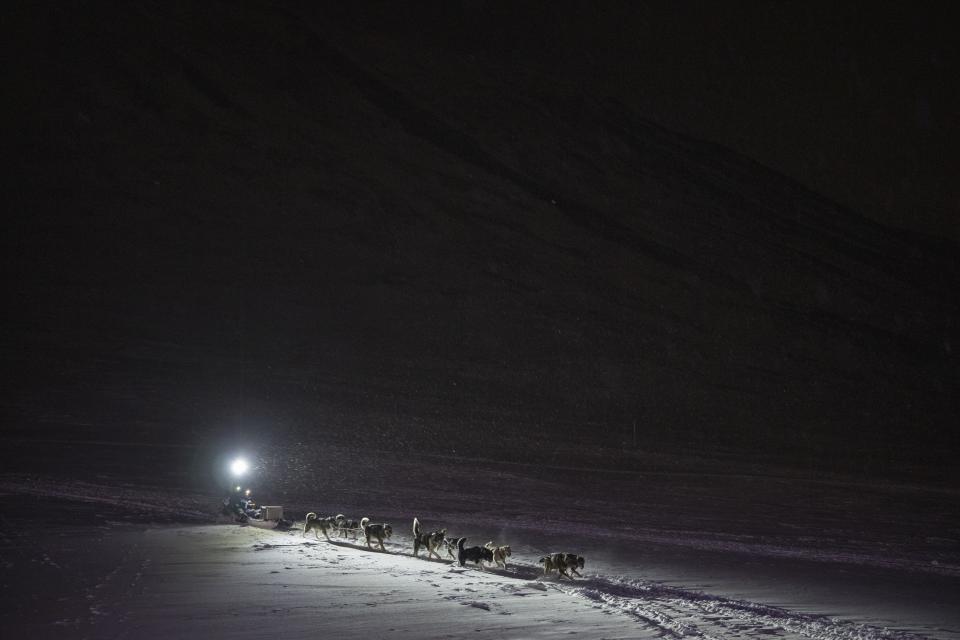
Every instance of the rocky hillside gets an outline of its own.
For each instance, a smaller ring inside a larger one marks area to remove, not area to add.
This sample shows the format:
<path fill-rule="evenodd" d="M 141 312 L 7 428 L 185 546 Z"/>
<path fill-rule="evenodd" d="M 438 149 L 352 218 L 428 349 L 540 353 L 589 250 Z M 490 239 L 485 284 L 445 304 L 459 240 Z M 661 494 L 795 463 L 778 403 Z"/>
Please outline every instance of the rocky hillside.
<path fill-rule="evenodd" d="M 18 64 L 13 71 L 11 215 L 5 235 L 9 311 L 4 322 L 6 422 L 23 436 L 191 441 L 238 429 L 290 440 L 362 442 L 383 449 L 408 448 L 510 457 L 534 452 L 599 459 L 624 450 L 689 450 L 885 472 L 918 465 L 946 469 L 957 452 L 959 264 L 955 245 L 939 245 L 879 226 L 726 149 L 674 134 L 644 119 L 620 96 L 596 92 L 585 75 L 547 77 L 521 56 L 511 66 L 419 40 L 411 28 L 308 8 L 277 10 L 267 4 L 210 2 L 176 9 L 165 2 L 29 4 L 11 13 Z"/>

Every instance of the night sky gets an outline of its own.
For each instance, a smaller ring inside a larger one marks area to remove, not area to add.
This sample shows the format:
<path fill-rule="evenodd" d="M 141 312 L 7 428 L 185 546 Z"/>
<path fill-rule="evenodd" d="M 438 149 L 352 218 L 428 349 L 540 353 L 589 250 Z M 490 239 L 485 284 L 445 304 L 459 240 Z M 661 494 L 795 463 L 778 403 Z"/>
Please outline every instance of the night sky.
<path fill-rule="evenodd" d="M 465 1 L 352 7 L 289 3 L 22 3 L 8 12 L 7 146 L 14 172 L 7 174 L 3 412 L 9 437 L 74 441 L 121 440 L 192 444 L 253 434 L 273 442 L 324 441 L 449 451 L 462 446 L 451 431 L 504 441 L 504 457 L 571 451 L 588 462 L 631 465 L 634 450 L 732 452 L 775 463 L 848 468 L 868 473 L 952 473 L 958 418 L 958 253 L 958 51 L 950 20 L 933 7 L 882 11 L 865 4 L 762 3 L 701 7 L 671 3 L 494 3 Z"/>

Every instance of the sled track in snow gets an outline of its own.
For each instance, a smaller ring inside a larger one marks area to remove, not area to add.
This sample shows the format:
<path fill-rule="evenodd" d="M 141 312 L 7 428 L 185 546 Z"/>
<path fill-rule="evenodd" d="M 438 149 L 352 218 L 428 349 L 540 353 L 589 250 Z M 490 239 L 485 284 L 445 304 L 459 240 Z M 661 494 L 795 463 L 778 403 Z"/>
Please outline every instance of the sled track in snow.
<path fill-rule="evenodd" d="M 556 588 L 566 593 L 578 595 L 609 609 L 630 615 L 672 637 L 690 637 L 717 640 L 734 637 L 769 636 L 818 640 L 923 640 L 926 636 L 818 615 L 806 614 L 768 605 L 742 600 L 729 599 L 700 592 L 639 580 L 614 577 L 592 576 L 572 583 L 557 583 Z"/>

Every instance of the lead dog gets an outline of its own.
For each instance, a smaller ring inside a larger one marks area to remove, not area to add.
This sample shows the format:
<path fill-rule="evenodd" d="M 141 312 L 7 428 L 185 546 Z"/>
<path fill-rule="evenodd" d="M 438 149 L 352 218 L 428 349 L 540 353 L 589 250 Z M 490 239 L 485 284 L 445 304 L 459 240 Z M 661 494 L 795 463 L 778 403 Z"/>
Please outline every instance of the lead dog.
<path fill-rule="evenodd" d="M 583 569 L 585 565 L 585 559 L 581 556 L 575 554 L 567 553 L 563 555 L 563 566 L 577 576 L 582 578 L 582 575 L 576 569 Z"/>
<path fill-rule="evenodd" d="M 498 546 L 494 546 L 492 541 L 485 544 L 484 547 L 492 551 L 493 555 L 493 562 L 497 565 L 501 566 L 505 569 L 507 565 L 507 560 L 512 554 L 511 549 L 509 545 Z"/>
<path fill-rule="evenodd" d="M 386 550 L 383 544 L 384 539 L 389 539 L 392 535 L 392 525 L 380 523 L 374 524 L 369 524 L 369 518 L 363 517 L 359 523 L 365 537 L 368 548 L 373 549 L 371 545 L 371 539 L 375 538 L 378 542 L 381 550 L 385 552 Z"/>
<path fill-rule="evenodd" d="M 318 517 L 316 513 L 311 512 L 306 515 L 302 535 L 303 538 L 309 530 L 314 530 L 316 538 L 319 539 L 318 530 L 324 533 L 325 537 L 330 540 L 328 530 L 334 527 L 335 518 L 331 517 Z"/>
<path fill-rule="evenodd" d="M 446 534 L 446 529 L 442 529 L 434 532 L 424 533 L 421 524 L 415 516 L 413 521 L 414 555 L 417 556 L 421 547 L 425 548 L 428 552 L 428 559 L 431 555 L 435 555 L 438 559 L 442 559 L 436 550 L 442 546 L 445 540 Z"/>
<path fill-rule="evenodd" d="M 584 568 L 585 562 L 584 558 L 578 555 L 567 553 L 555 553 L 540 558 L 537 562 L 544 565 L 544 576 L 555 570 L 558 572 L 558 578 L 564 576 L 572 580 L 572 576 L 567 573 L 568 570 L 581 577 L 583 576 L 576 570 Z"/>
<path fill-rule="evenodd" d="M 485 547 L 476 546 L 467 548 L 463 547 L 467 538 L 462 537 L 457 540 L 458 555 L 457 558 L 461 568 L 467 560 L 474 562 L 481 570 L 485 570 L 483 562 L 484 561 L 493 563 L 493 551 Z"/>

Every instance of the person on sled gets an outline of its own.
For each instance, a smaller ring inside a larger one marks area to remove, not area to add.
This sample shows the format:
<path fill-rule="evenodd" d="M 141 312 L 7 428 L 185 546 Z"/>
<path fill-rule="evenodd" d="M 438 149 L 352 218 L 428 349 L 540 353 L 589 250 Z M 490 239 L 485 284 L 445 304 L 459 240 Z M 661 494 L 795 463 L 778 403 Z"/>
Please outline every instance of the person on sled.
<path fill-rule="evenodd" d="M 260 518 L 261 514 L 261 511 L 252 498 L 250 489 L 247 489 L 240 501 L 242 513 L 249 518 Z"/>
<path fill-rule="evenodd" d="M 249 516 L 247 512 L 252 502 L 250 498 L 250 490 L 243 491 L 241 487 L 237 486 L 228 496 L 223 499 L 223 513 L 234 517 L 239 522 L 244 522 Z"/>

